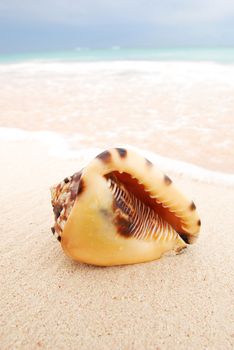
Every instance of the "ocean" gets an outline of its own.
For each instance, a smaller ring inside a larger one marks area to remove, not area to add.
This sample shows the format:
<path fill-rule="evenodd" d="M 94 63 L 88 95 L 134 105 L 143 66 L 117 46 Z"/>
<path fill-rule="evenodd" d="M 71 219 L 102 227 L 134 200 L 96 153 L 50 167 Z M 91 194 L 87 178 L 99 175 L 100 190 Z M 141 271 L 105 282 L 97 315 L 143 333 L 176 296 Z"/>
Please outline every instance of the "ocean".
<path fill-rule="evenodd" d="M 129 50 L 116 47 L 108 50 L 77 49 L 72 51 L 51 52 L 0 56 L 0 79 L 1 83 L 0 100 L 1 111 L 0 120 L 0 138 L 9 141 L 29 139 L 46 144 L 51 156 L 69 157 L 87 159 L 106 148 L 120 146 L 129 147 L 144 153 L 168 171 L 173 170 L 196 178 L 224 182 L 234 184 L 234 48 L 194 49 L 151 49 L 145 50 L 133 49 Z"/>
<path fill-rule="evenodd" d="M 38 52 L 30 53 L 32 52 L 12 54 L 4 54 L 0 55 L 0 63 L 10 63 L 30 61 L 54 61 L 58 62 L 85 61 L 129 61 L 204 61 L 226 63 L 234 63 L 234 48 L 229 47 L 217 48 L 172 48 L 150 49 L 138 49 L 140 48 L 130 49 L 122 48 L 116 46 L 106 49 L 98 49 L 80 48 L 78 47 L 72 50 L 68 50 L 51 52 Z"/>

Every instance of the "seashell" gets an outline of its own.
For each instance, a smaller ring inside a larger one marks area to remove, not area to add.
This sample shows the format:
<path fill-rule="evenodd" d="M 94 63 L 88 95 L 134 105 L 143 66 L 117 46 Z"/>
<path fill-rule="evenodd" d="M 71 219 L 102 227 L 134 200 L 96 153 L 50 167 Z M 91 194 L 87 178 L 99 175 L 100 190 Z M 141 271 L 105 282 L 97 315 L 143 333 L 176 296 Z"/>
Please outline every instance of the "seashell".
<path fill-rule="evenodd" d="M 56 186 L 51 188 L 52 203 L 55 219 L 55 224 L 52 231 L 57 237 L 67 255 L 73 259 L 90 264 L 106 266 L 139 263 L 157 259 L 167 252 L 179 252 L 189 244 L 194 243 L 200 230 L 201 222 L 198 216 L 194 202 L 189 201 L 179 190 L 168 176 L 163 173 L 148 160 L 132 151 L 120 148 L 107 150 L 100 154 L 79 172 L 70 177 L 66 178 Z"/>

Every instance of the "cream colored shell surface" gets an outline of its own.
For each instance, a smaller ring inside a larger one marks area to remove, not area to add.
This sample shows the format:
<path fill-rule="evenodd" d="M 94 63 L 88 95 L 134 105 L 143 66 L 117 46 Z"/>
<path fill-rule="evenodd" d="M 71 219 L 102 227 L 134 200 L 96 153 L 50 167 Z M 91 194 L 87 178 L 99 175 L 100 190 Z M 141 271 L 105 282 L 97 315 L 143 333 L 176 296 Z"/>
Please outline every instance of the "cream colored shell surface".
<path fill-rule="evenodd" d="M 165 252 L 172 251 L 179 251 L 187 246 L 185 242 L 193 243 L 198 235 L 201 223 L 196 210 L 195 204 L 189 200 L 176 186 L 169 178 L 154 165 L 143 157 L 133 151 L 118 148 L 108 150 L 100 154 L 83 169 L 81 174 L 77 196 L 68 217 L 61 235 L 61 244 L 66 254 L 72 258 L 79 261 L 92 264 L 105 266 L 136 263 L 148 261 L 160 258 Z M 145 192 L 151 199 L 160 204 L 180 221 L 181 231 L 171 240 L 139 240 L 134 238 L 121 236 L 118 232 L 117 228 L 113 219 L 113 197 L 105 176 L 113 172 L 127 173 L 141 185 L 143 185 Z"/>

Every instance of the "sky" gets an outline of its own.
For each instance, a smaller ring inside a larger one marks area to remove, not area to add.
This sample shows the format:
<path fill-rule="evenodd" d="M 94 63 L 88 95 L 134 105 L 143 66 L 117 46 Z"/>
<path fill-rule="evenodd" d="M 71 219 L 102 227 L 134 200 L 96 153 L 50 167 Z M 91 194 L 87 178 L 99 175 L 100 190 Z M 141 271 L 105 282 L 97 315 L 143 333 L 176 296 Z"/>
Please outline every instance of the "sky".
<path fill-rule="evenodd" d="M 159 48 L 170 47 L 203 47 L 234 46 L 234 0 L 39 0 L 0 0 L 0 53 L 11 53 L 50 50 L 72 49 L 77 47 L 106 48 L 117 46 L 130 48 L 139 47 Z"/>

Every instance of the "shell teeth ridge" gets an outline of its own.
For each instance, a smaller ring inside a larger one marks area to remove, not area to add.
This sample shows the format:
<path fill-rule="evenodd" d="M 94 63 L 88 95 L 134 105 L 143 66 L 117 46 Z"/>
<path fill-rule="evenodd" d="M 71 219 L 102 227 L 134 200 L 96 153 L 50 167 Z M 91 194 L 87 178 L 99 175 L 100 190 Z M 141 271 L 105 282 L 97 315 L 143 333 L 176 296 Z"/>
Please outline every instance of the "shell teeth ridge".
<path fill-rule="evenodd" d="M 162 193 L 151 194 L 152 188 L 146 188 L 145 191 L 150 198 L 155 199 L 156 203 L 160 203 L 163 207 L 175 215 L 175 217 L 179 218 L 181 222 L 181 228 L 187 232 L 187 226 L 189 221 L 188 217 L 193 215 L 188 214 L 186 206 L 178 209 L 180 204 L 170 199 L 166 199 L 162 197 L 169 197 L 164 195 L 165 190 L 160 192 Z M 165 228 L 165 225 L 160 222 L 159 227 L 153 226 L 153 223 L 148 223 L 140 222 L 139 218 L 134 217 L 134 220 L 130 228 L 133 237 L 137 239 L 152 239 L 155 234 L 154 240 L 158 240 L 158 241 L 162 239 L 163 232 Z M 176 239 L 177 235 L 176 231 L 166 222 L 166 230 L 164 240 L 167 241 L 172 239 Z M 117 200 L 120 200 L 121 196 L 121 191 L 118 192 L 113 180 L 108 179 L 108 187 L 112 188 L 112 192 L 116 194 L 117 192 Z M 127 211 L 128 205 L 124 199 L 124 208 L 128 215 L 130 215 L 131 209 Z M 141 186 L 144 182 L 137 180 Z M 136 179 L 135 177 L 131 175 L 132 179 Z M 121 184 L 120 187 L 124 187 Z"/>
<path fill-rule="evenodd" d="M 181 204 L 174 200 L 175 199 L 168 198 L 168 193 L 166 193 L 164 185 L 160 190 L 154 187 L 146 188 L 145 190 L 149 196 L 149 197 L 153 199 L 157 202 L 155 203 L 161 204 L 163 208 L 167 209 L 169 212 L 173 213 L 174 216 L 180 219 L 184 219 L 185 220 L 181 220 L 183 224 L 183 221 L 187 223 L 189 220 L 190 222 L 190 217 L 193 217 L 193 212 L 189 213 L 187 209 L 189 209 L 186 207 L 190 204 L 189 203 L 181 207 Z"/>

